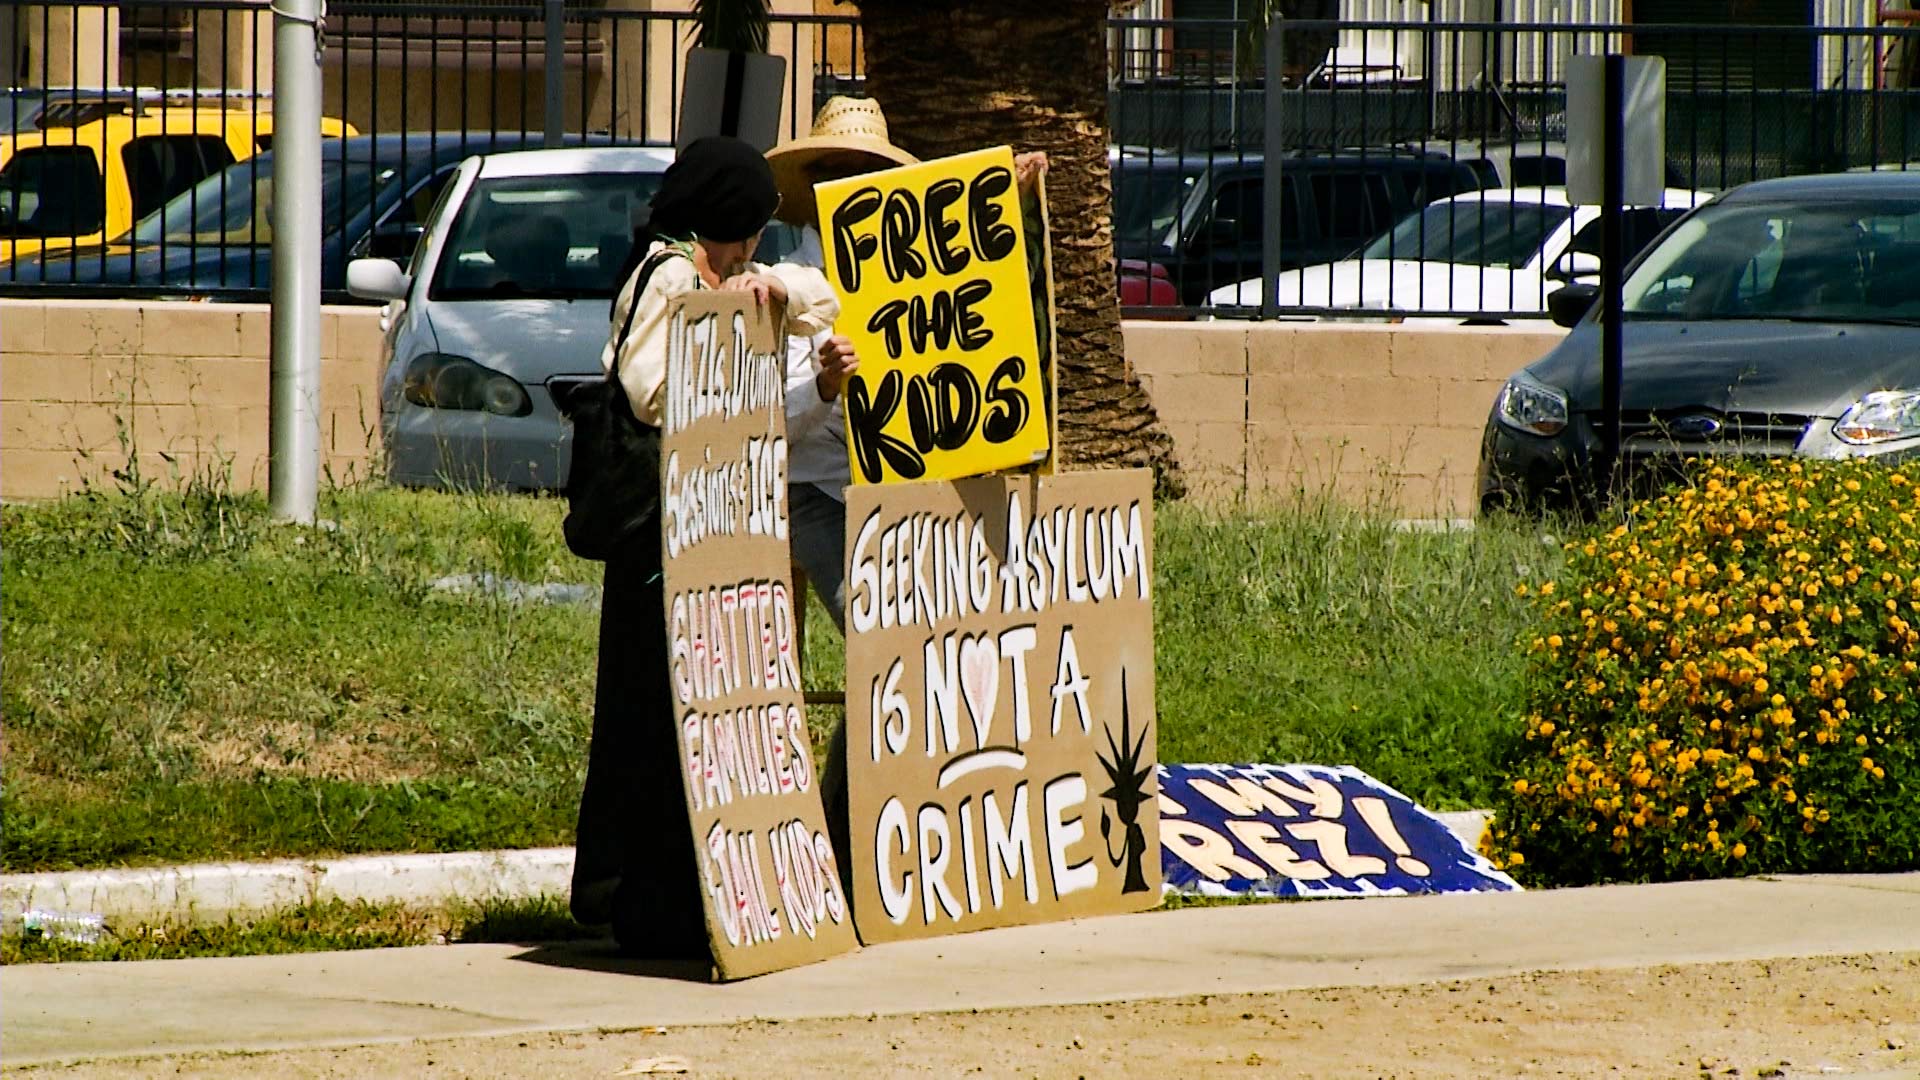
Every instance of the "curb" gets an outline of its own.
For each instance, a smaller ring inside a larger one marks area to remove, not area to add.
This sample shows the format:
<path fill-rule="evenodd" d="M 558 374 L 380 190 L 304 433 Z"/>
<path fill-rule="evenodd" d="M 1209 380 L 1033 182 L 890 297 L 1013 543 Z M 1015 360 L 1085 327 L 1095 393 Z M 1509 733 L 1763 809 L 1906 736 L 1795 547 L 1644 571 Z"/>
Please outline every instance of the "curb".
<path fill-rule="evenodd" d="M 73 871 L 0 876 L 0 913 L 11 926 L 26 909 L 94 913 L 116 919 L 183 915 L 207 920 L 240 911 L 284 907 L 316 900 L 439 902 L 461 899 L 532 897 L 544 893 L 564 896 L 569 888 L 574 852 L 571 847 L 505 851 L 366 856 L 326 860 L 285 860 L 256 863 L 233 862 L 138 869 Z"/>
<path fill-rule="evenodd" d="M 0 917 L 10 929 L 26 910 L 93 914 L 122 919 L 186 917 L 209 920 L 244 911 L 277 908 L 318 900 L 439 904 L 459 900 L 530 898 L 544 894 L 564 897 L 569 889 L 575 850 L 566 847 L 502 851 L 365 856 L 335 859 L 213 863 L 139 869 L 97 870 L 0 875 Z M 1472 810 L 1435 814 L 1466 846 L 1475 847 L 1490 815 L 1487 811 Z"/>

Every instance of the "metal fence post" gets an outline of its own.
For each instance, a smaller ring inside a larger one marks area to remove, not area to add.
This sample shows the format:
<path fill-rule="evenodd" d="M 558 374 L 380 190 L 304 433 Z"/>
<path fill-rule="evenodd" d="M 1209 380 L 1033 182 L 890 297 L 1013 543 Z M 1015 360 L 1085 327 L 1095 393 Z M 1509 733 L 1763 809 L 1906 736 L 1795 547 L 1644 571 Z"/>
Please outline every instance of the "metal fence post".
<path fill-rule="evenodd" d="M 1261 264 L 1262 282 L 1260 308 L 1262 319 L 1272 319 L 1278 314 L 1277 276 L 1280 271 L 1284 193 L 1281 161 L 1284 141 L 1281 88 L 1284 50 L 1284 21 L 1276 11 L 1269 17 L 1265 43 L 1263 91 L 1264 106 L 1263 129 L 1263 218 Z"/>
<path fill-rule="evenodd" d="M 276 0 L 274 7 L 274 106 L 275 114 L 272 273 L 270 329 L 269 502 L 273 517 L 310 525 L 316 510 L 320 451 L 320 375 L 321 213 L 321 81 L 318 52 L 322 0 Z"/>
<path fill-rule="evenodd" d="M 1617 485 L 1623 478 L 1623 404 L 1624 348 L 1622 336 L 1622 291 L 1624 279 L 1623 208 L 1625 193 L 1625 56 L 1611 51 L 1604 58 L 1603 106 L 1604 114 L 1603 142 L 1602 265 L 1602 413 L 1610 484 Z"/>
<path fill-rule="evenodd" d="M 544 147 L 557 149 L 562 143 L 564 102 L 563 73 L 565 21 L 564 0 L 545 0 L 544 93 Z"/>

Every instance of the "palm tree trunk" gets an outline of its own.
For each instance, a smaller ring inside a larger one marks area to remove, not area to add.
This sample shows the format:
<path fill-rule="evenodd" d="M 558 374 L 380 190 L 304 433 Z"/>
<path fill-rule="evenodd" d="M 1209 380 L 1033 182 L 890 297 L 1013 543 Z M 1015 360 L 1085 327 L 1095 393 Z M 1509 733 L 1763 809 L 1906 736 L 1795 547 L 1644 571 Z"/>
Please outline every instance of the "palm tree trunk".
<path fill-rule="evenodd" d="M 1184 489 L 1171 439 L 1158 420 L 1153 404 L 1124 357 L 1112 247 L 1104 0 L 859 0 L 868 92 L 886 111 L 892 140 L 926 160 L 1004 143 L 1020 151 L 1045 150 L 1050 162 L 1048 181 L 1056 305 L 1062 463 L 1067 467 L 1152 467 L 1161 495 L 1176 498 Z"/>

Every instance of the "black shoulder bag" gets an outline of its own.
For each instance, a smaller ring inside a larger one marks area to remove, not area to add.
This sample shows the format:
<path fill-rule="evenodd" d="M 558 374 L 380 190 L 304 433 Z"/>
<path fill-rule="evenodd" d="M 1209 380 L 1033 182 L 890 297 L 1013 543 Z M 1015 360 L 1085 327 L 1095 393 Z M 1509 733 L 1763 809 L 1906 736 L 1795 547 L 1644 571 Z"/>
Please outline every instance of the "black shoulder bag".
<path fill-rule="evenodd" d="M 573 426 L 571 465 L 564 493 L 569 507 L 562 524 L 565 543 L 576 556 L 604 562 L 627 546 L 641 530 L 656 527 L 660 503 L 660 429 L 637 420 L 619 376 L 623 348 L 651 273 L 672 253 L 664 252 L 643 262 L 625 320 L 614 342 L 612 371 L 600 381 L 583 383 L 555 404 Z"/>

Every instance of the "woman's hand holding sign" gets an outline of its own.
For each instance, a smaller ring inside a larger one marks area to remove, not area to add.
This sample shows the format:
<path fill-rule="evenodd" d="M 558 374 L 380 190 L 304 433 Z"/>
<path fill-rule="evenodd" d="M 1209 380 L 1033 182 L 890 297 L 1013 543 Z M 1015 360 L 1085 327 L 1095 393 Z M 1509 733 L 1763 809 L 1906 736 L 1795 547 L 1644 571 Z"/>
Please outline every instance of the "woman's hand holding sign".
<path fill-rule="evenodd" d="M 1039 150 L 1015 155 L 1016 185 L 1023 195 L 1034 191 L 1039 177 L 1045 174 L 1049 167 L 1049 161 L 1045 153 Z"/>
<path fill-rule="evenodd" d="M 820 371 L 816 381 L 821 400 L 830 402 L 837 398 L 848 377 L 858 370 L 859 362 L 853 343 L 844 335 L 833 335 L 820 346 L 819 355 Z"/>
<path fill-rule="evenodd" d="M 721 291 L 740 291 L 752 293 L 757 305 L 764 308 L 770 299 L 784 305 L 788 298 L 786 286 L 772 275 L 763 273 L 739 273 L 727 279 L 720 284 Z"/>

